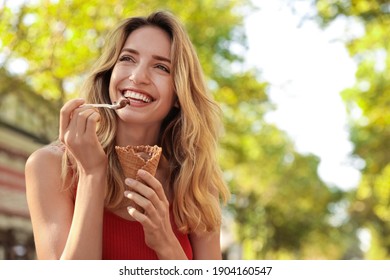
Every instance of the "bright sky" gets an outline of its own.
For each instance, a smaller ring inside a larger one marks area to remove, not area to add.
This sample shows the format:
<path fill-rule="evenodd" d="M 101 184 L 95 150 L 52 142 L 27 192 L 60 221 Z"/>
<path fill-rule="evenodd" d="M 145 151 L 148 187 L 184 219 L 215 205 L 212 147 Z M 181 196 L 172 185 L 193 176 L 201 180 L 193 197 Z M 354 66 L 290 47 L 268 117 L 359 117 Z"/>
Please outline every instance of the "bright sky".
<path fill-rule="evenodd" d="M 325 30 L 320 29 L 316 23 L 309 19 L 300 24 L 305 13 L 310 11 L 308 6 L 301 6 L 295 15 L 283 0 L 261 0 L 255 2 L 261 9 L 248 18 L 246 24 L 249 47 L 247 55 L 247 63 L 261 69 L 263 79 L 271 83 L 269 94 L 272 100 L 277 106 L 277 110 L 266 117 L 268 121 L 276 124 L 288 133 L 295 143 L 298 151 L 305 153 L 312 153 L 320 157 L 319 174 L 324 181 L 344 189 L 355 188 L 361 174 L 349 165 L 348 156 L 353 147 L 348 138 L 348 131 L 346 125 L 346 112 L 340 96 L 340 91 L 353 85 L 355 81 L 354 75 L 356 68 L 354 61 L 350 58 L 341 39 L 345 36 L 346 23 L 339 21 Z M 354 32 L 359 33 L 358 25 Z"/>

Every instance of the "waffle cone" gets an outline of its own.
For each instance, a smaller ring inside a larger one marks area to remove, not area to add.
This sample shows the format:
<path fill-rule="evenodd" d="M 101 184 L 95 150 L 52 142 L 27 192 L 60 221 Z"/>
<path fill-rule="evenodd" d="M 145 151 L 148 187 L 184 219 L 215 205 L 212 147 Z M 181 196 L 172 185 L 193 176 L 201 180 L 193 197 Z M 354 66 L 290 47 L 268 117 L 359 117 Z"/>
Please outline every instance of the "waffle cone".
<path fill-rule="evenodd" d="M 142 182 L 142 181 L 137 174 L 138 169 L 142 169 L 148 172 L 152 175 L 155 176 L 157 168 L 160 158 L 162 150 L 160 146 L 154 145 L 156 146 L 130 146 L 122 147 L 116 146 L 115 149 L 123 171 L 126 178 L 131 178 Z"/>
<path fill-rule="evenodd" d="M 120 163 L 124 174 L 126 178 L 131 178 L 144 183 L 144 182 L 137 174 L 138 170 L 142 169 L 148 172 L 152 175 L 155 176 L 157 168 L 160 158 L 162 150 L 160 146 L 154 145 L 156 146 L 125 146 L 127 147 L 114 146 Z M 143 213 L 145 211 L 135 203 L 131 201 L 126 203 L 135 208 L 139 211 Z"/>

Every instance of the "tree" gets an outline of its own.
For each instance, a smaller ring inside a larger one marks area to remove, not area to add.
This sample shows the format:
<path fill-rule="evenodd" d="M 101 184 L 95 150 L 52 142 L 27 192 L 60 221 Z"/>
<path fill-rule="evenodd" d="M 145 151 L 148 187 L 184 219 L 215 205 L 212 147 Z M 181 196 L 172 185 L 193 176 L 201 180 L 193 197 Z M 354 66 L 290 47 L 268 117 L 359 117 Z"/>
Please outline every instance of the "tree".
<path fill-rule="evenodd" d="M 389 55 L 390 49 L 389 37 L 390 31 L 390 1 L 382 0 L 362 0 L 332 1 L 316 0 L 316 5 L 320 23 L 325 26 L 338 18 L 342 17 L 363 27 L 364 32 L 360 35 L 349 38 L 346 42 L 350 55 L 358 62 L 358 69 L 356 73 L 356 86 L 343 90 L 342 95 L 351 117 L 351 139 L 355 145 L 354 153 L 361 166 L 363 176 L 357 190 L 351 200 L 350 213 L 359 227 L 368 229 L 371 233 L 371 246 L 365 257 L 371 259 L 390 259 L 390 253 L 390 154 L 388 146 L 390 139 L 390 114 L 389 110 L 390 98 L 390 79 L 388 74 L 390 69 L 390 59 Z"/>

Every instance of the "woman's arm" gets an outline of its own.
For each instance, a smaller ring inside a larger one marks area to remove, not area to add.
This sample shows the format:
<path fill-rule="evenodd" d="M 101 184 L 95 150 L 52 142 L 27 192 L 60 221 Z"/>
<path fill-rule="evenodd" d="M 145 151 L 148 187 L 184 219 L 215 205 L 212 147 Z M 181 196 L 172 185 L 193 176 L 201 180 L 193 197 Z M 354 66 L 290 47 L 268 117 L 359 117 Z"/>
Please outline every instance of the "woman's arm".
<path fill-rule="evenodd" d="M 78 99 L 67 102 L 61 110 L 60 123 L 60 139 L 72 154 L 78 169 L 78 178 L 76 199 L 74 203 L 69 191 L 61 190 L 62 183 L 61 178 L 61 171 L 62 153 L 54 152 L 48 148 L 44 148 L 32 154 L 26 164 L 26 180 L 27 198 L 31 216 L 36 244 L 38 258 L 49 259 L 102 259 L 102 232 L 104 201 L 104 197 L 106 186 L 107 158 L 96 136 L 96 125 L 99 120 L 99 115 L 93 110 L 78 107 L 85 101 Z"/>
<path fill-rule="evenodd" d="M 73 204 L 71 197 L 68 192 L 60 192 L 61 181 L 60 177 L 61 171 L 61 155 L 46 147 L 33 153 L 28 159 L 25 167 L 26 187 L 27 200 L 28 204 L 33 228 L 35 243 L 38 259 L 59 259 L 62 255 L 72 220 Z"/>
<path fill-rule="evenodd" d="M 104 174 L 80 178 L 79 186 L 77 192 L 77 200 L 75 205 L 70 190 L 64 191 L 60 191 L 61 183 L 61 155 L 49 148 L 43 148 L 33 153 L 29 158 L 26 164 L 26 183 L 27 199 L 32 222 L 38 259 L 101 259 L 101 234 L 103 206 L 103 193 L 95 192 L 92 189 L 99 189 L 98 185 L 105 181 Z"/>

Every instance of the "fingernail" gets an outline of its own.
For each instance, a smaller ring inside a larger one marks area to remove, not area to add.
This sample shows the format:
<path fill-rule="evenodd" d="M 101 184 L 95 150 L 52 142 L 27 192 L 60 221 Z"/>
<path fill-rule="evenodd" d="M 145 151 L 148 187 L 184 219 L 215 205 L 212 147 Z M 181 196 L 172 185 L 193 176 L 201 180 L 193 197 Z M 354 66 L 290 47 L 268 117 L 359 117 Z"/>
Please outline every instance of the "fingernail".
<path fill-rule="evenodd" d="M 135 184 L 135 180 L 134 180 L 130 178 L 126 178 L 125 180 L 125 184 L 130 185 L 134 185 Z"/>
<path fill-rule="evenodd" d="M 131 212 L 133 212 L 135 208 L 130 206 L 129 207 L 128 205 L 127 210 L 131 215 Z"/>

